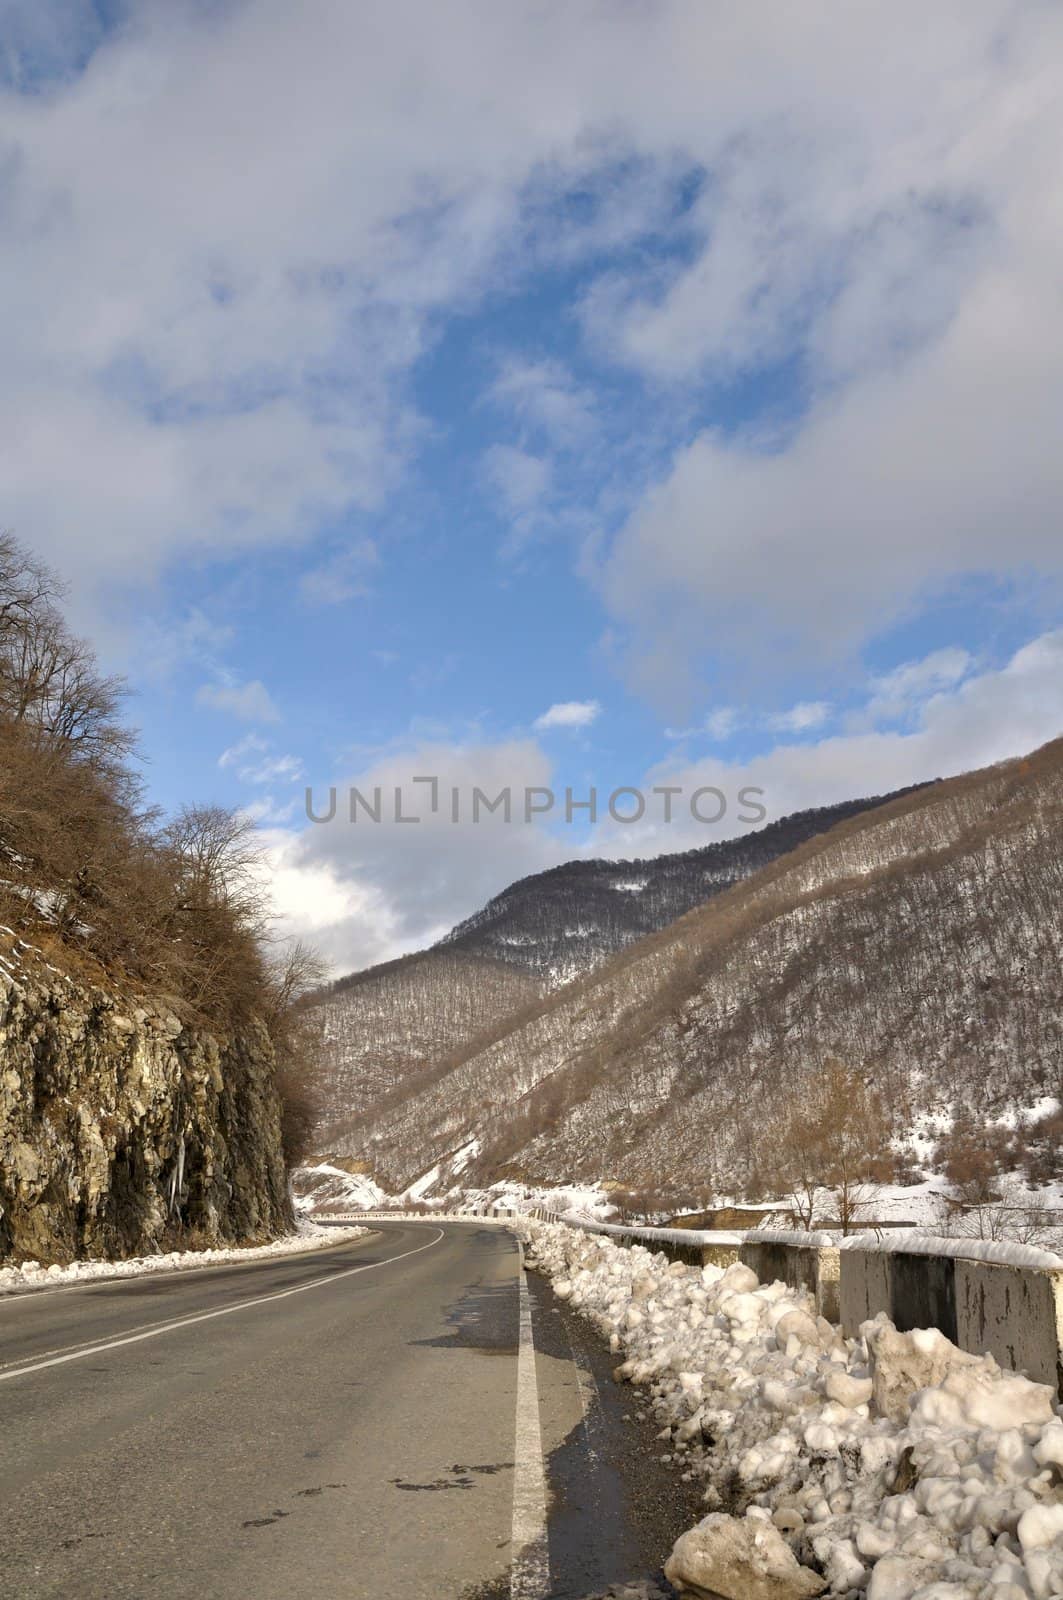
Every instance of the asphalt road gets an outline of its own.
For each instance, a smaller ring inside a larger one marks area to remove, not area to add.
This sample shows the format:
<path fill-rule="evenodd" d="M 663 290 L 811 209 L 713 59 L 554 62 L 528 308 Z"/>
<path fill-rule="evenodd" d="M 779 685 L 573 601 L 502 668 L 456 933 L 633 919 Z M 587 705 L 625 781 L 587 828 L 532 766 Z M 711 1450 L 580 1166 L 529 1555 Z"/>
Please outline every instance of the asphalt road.
<path fill-rule="evenodd" d="M 70 1596 L 70 1600 L 219 1600 L 321 1595 L 354 1600 L 582 1600 L 617 1582 L 650 1579 L 697 1508 L 654 1458 L 652 1441 L 625 1415 L 630 1399 L 608 1379 L 608 1360 L 592 1332 L 555 1303 L 543 1282 L 521 1273 L 516 1241 L 498 1226 L 394 1224 L 359 1243 L 239 1266 L 61 1289 L 0 1301 L 0 1591 L 12 1600 Z"/>

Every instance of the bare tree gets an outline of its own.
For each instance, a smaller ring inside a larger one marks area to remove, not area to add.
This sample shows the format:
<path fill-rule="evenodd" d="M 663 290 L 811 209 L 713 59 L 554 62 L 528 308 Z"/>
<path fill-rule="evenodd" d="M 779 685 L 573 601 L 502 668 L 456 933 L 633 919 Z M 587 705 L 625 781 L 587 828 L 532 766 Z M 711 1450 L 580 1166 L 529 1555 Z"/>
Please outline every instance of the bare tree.
<path fill-rule="evenodd" d="M 263 916 L 264 898 L 261 849 L 253 822 L 245 813 L 213 804 L 197 804 L 184 806 L 162 832 L 162 842 L 172 853 L 177 887 L 184 907 L 221 906 L 250 924 L 258 924 Z"/>
<path fill-rule="evenodd" d="M 327 976 L 327 966 L 318 951 L 299 939 L 288 944 L 270 961 L 264 1011 L 276 1054 L 276 1081 L 281 1104 L 281 1133 L 287 1165 L 293 1166 L 308 1153 L 325 1104 L 325 1078 L 323 1064 L 324 1013 L 309 1004 Z"/>
<path fill-rule="evenodd" d="M 122 678 L 101 674 L 90 646 L 70 632 L 60 610 L 63 588 L 49 568 L 32 557 L 8 534 L 0 535 L 0 715 L 31 728 L 78 756 L 114 772 L 132 753 L 136 738 L 120 719 L 126 687 Z"/>
<path fill-rule="evenodd" d="M 825 1204 L 832 1198 L 841 1232 L 848 1234 L 870 1203 L 873 1180 L 885 1176 L 891 1164 L 888 1120 L 876 1089 L 863 1077 L 835 1058 L 829 1058 L 818 1072 L 798 1086 L 781 1131 L 779 1155 L 780 1170 L 791 1191 L 791 1201 L 795 1217 L 806 1228 L 813 1228 L 822 1217 Z"/>

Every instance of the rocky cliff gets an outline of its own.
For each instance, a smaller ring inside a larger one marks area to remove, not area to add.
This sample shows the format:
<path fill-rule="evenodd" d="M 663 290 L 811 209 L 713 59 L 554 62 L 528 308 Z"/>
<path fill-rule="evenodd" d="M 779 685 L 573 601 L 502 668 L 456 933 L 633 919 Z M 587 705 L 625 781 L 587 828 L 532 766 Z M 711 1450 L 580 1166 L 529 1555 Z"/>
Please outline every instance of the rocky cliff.
<path fill-rule="evenodd" d="M 264 1028 L 252 1022 L 241 1034 L 222 1038 L 188 1025 L 160 1002 L 61 973 L 37 948 L 0 932 L 0 1256 L 63 1261 L 82 1256 L 115 1257 L 166 1248 L 264 1240 L 292 1226 L 282 1149 L 272 1047 Z"/>

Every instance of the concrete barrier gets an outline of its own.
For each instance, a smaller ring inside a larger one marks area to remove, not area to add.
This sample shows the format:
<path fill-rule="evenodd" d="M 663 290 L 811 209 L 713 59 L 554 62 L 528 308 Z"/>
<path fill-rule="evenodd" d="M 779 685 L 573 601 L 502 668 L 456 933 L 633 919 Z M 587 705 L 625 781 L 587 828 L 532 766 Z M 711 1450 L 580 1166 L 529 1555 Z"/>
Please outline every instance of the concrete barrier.
<path fill-rule="evenodd" d="M 829 1234 L 765 1229 L 731 1234 L 700 1230 L 658 1229 L 603 1223 L 535 1208 L 529 1216 L 609 1236 L 622 1246 L 638 1244 L 689 1264 L 726 1266 L 740 1259 L 765 1283 L 777 1281 L 810 1294 L 820 1314 L 856 1338 L 862 1323 L 884 1312 L 898 1329 L 936 1328 L 961 1349 L 977 1355 L 991 1353 L 1001 1366 L 1052 1386 L 1063 1398 L 1063 1259 L 1033 1247 L 906 1233 L 838 1238 Z"/>
<path fill-rule="evenodd" d="M 957 1326 L 956 1343 L 964 1350 L 989 1350 L 1002 1365 L 1027 1374 L 1031 1379 L 1052 1385 L 1063 1398 L 1063 1270 L 1013 1267 L 1007 1264 L 956 1259 L 954 1292 Z"/>
<path fill-rule="evenodd" d="M 839 1251 L 832 1237 L 826 1233 L 773 1230 L 754 1230 L 746 1234 L 739 1251 L 739 1259 L 753 1270 L 762 1283 L 782 1282 L 792 1289 L 807 1291 L 814 1301 L 818 1314 L 836 1324 L 839 1320 Z"/>
<path fill-rule="evenodd" d="M 897 1239 L 854 1238 L 843 1241 L 840 1256 L 840 1309 L 843 1332 L 855 1338 L 862 1322 L 884 1312 L 901 1331 L 935 1327 L 960 1348 L 973 1354 L 991 1354 L 1003 1368 L 1023 1372 L 1035 1381 L 1049 1384 L 1063 1397 L 1063 1266 L 1058 1257 L 1031 1247 L 910 1235 Z"/>
<path fill-rule="evenodd" d="M 587 1232 L 606 1235 L 619 1245 L 627 1247 L 639 1245 L 655 1253 L 662 1253 L 670 1260 L 701 1266 L 708 1264 L 725 1267 L 739 1259 L 740 1235 L 721 1231 L 655 1228 L 607 1223 L 566 1215 L 552 1219 Z"/>
<path fill-rule="evenodd" d="M 634 1225 L 607 1223 L 569 1213 L 560 1214 L 535 1206 L 524 1214 L 537 1220 L 570 1226 L 585 1232 L 606 1235 L 622 1247 L 641 1246 L 655 1253 L 663 1253 L 667 1258 L 698 1266 L 709 1264 L 726 1268 L 738 1260 L 741 1235 L 720 1230 L 669 1229 Z"/>

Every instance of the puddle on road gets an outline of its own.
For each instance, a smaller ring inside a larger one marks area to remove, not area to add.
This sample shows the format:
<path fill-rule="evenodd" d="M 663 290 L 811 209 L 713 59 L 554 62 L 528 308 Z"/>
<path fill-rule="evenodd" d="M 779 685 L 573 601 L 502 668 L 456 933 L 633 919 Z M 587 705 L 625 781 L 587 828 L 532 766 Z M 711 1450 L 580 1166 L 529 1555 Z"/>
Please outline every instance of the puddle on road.
<path fill-rule="evenodd" d="M 244 1520 L 241 1525 L 244 1528 L 260 1528 L 274 1525 L 281 1520 L 291 1516 L 292 1512 L 278 1508 L 261 1517 Z M 328 1483 L 321 1485 L 313 1486 L 294 1491 L 293 1498 L 317 1497 L 327 1491 L 342 1490 L 349 1486 L 345 1483 Z"/>
<path fill-rule="evenodd" d="M 670 1586 L 662 1587 L 652 1580 L 641 1580 L 635 1583 L 624 1583 L 597 1590 L 592 1594 L 580 1595 L 577 1600 L 676 1600 L 675 1592 Z M 455 1600 L 511 1600 L 511 1577 L 507 1574 L 490 1584 L 462 1590 Z M 551 1589 L 550 1600 L 556 1600 Z"/>
<path fill-rule="evenodd" d="M 452 1476 L 439 1478 L 428 1483 L 415 1483 L 400 1477 L 388 1479 L 391 1484 L 402 1490 L 435 1492 L 450 1489 L 474 1489 L 476 1476 L 492 1476 L 502 1471 L 513 1469 L 513 1462 L 499 1463 L 468 1465 L 456 1464 L 450 1469 Z"/>
<path fill-rule="evenodd" d="M 518 1347 L 518 1306 L 512 1282 L 487 1285 L 473 1284 L 448 1311 L 445 1320 L 452 1331 L 434 1338 L 411 1341 L 415 1346 L 425 1348 L 472 1350 L 481 1354 L 515 1357 Z"/>
<path fill-rule="evenodd" d="M 609 1352 L 589 1324 L 557 1301 L 543 1279 L 528 1274 L 537 1352 L 571 1363 L 578 1383 L 589 1402 L 588 1414 L 547 1457 L 547 1475 L 551 1498 L 548 1519 L 551 1600 L 670 1600 L 675 1594 L 661 1570 L 676 1538 L 703 1515 L 700 1486 L 684 1482 L 659 1462 L 654 1424 L 638 1425 L 630 1420 L 631 1391 L 614 1382 Z"/>

